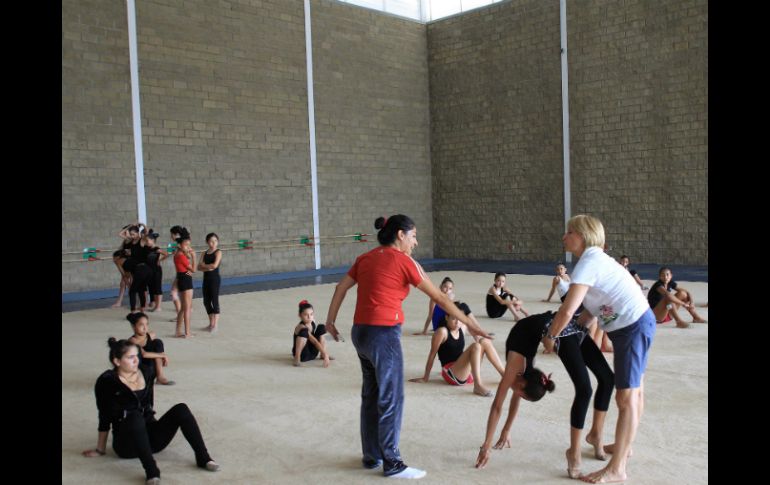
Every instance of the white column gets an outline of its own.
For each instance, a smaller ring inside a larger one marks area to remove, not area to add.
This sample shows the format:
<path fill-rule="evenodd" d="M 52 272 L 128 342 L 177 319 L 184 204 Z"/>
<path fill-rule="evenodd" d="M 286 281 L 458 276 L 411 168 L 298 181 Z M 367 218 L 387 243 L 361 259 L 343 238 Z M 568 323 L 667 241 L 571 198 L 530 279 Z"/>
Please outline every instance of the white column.
<path fill-rule="evenodd" d="M 305 31 L 306 51 L 307 77 L 308 105 L 310 149 L 311 175 L 312 199 L 314 244 L 315 264 L 315 269 L 321 269 L 320 239 L 318 199 L 317 170 L 315 124 L 313 78 L 312 51 L 311 18 L 310 7 L 309 0 L 304 0 Z"/>
<path fill-rule="evenodd" d="M 143 166 L 143 149 L 141 124 L 140 100 L 138 70 L 138 57 L 136 23 L 135 6 L 135 0 L 127 0 L 128 27 L 131 87 L 133 128 L 137 197 L 138 220 L 148 224 L 146 210 L 146 205 Z"/>
<path fill-rule="evenodd" d="M 566 232 L 567 222 L 571 216 L 571 196 L 570 173 L 570 152 L 569 119 L 568 74 L 567 53 L 567 29 L 566 0 L 560 0 L 560 26 L 561 48 L 561 75 L 562 97 L 563 137 L 563 174 L 564 204 L 564 226 Z M 565 262 L 572 262 L 572 253 L 565 253 Z"/>

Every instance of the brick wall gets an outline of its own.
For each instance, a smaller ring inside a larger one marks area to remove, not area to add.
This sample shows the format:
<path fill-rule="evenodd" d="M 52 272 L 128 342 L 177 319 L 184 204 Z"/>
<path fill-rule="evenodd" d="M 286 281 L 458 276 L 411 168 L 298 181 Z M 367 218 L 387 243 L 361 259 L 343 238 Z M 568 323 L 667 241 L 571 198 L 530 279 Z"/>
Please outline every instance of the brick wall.
<path fill-rule="evenodd" d="M 416 256 L 549 260 L 561 258 L 562 208 L 562 144 L 558 1 L 513 0 L 425 25 L 330 0 L 312 0 L 314 75 L 321 226 L 321 236 L 373 231 L 372 222 L 379 214 L 407 213 L 418 223 L 420 244 Z M 150 0 L 137 3 L 137 17 L 147 210 L 150 223 L 167 243 L 170 225 L 186 224 L 198 246 L 207 232 L 216 231 L 224 243 L 247 237 L 259 241 L 295 238 L 312 232 L 303 1 L 299 0 L 244 0 L 240 2 Z M 604 220 L 613 252 L 630 254 L 634 261 L 700 264 L 708 262 L 707 227 L 707 5 L 705 1 L 655 2 L 594 0 L 568 8 L 573 213 L 590 212 Z M 136 205 L 126 11 L 123 1 L 68 0 L 62 4 L 62 252 L 77 251 L 86 246 L 116 249 L 118 229 L 135 218 Z M 250 274 L 313 268 L 312 249 L 299 247 L 226 253 L 223 275 Z M 111 263 L 62 264 L 62 287 L 64 291 L 117 287 L 117 272 Z M 348 264 L 373 243 L 322 246 L 323 267 Z"/>
<path fill-rule="evenodd" d="M 569 86 L 571 127 L 573 211 L 591 213 L 603 220 L 613 255 L 629 254 L 633 261 L 654 263 L 708 264 L 708 41 L 707 6 L 706 0 L 669 2 L 626 1 L 622 2 L 592 0 L 568 9 Z"/>
<path fill-rule="evenodd" d="M 116 234 L 122 226 L 136 217 L 136 192 L 133 147 L 127 25 L 125 3 L 121 0 L 69 0 L 62 4 L 62 252 L 81 251 L 86 245 L 115 250 L 119 243 Z M 98 287 L 119 282 L 118 272 L 111 262 L 95 263 L 71 263 L 62 265 L 62 290 L 86 287 L 92 283 Z M 66 255 L 66 260 L 81 259 L 80 255 Z"/>
<path fill-rule="evenodd" d="M 703 1 L 657 2 L 596 0 L 567 6 L 571 152 L 572 214 L 591 213 L 603 220 L 612 254 L 628 253 L 636 262 L 691 264 L 708 264 L 707 2 Z M 560 238 L 563 230 L 562 151 L 558 1 L 515 0 L 428 25 L 431 102 L 431 155 L 433 167 L 436 256 L 536 260 L 555 260 L 562 257 Z"/>
<path fill-rule="evenodd" d="M 148 224 L 160 231 L 162 245 L 169 241 L 168 228 L 179 223 L 191 229 L 194 245 L 203 246 L 206 232 L 217 232 L 224 243 L 246 238 L 261 241 L 295 239 L 312 233 L 312 214 L 303 2 L 278 0 L 231 3 L 197 1 L 159 0 L 136 3 L 145 178 Z M 316 100 L 321 236 L 373 232 L 373 220 L 380 214 L 403 212 L 413 217 L 421 230 L 417 257 L 432 257 L 430 166 L 428 151 L 428 104 L 425 26 L 368 10 L 327 1 L 313 1 Z M 126 14 L 123 2 L 104 3 L 68 2 L 63 5 L 63 204 L 62 251 L 90 246 L 117 247 L 116 232 L 136 215 Z M 226 252 L 222 270 L 224 276 L 314 268 L 313 248 L 300 247 Z M 62 291 L 117 287 L 117 272 L 111 262 L 63 265 Z M 375 245 L 371 243 L 322 245 L 323 267 L 350 264 L 356 255 Z M 88 90 L 102 76 L 113 90 Z M 98 165 L 119 162 L 121 167 L 99 172 Z M 111 31 L 93 35 L 108 20 Z M 98 217 L 87 232 L 83 221 Z M 165 280 L 170 281 L 173 270 L 168 262 Z M 81 38 L 81 30 L 90 35 L 87 45 Z M 111 118 L 112 125 L 96 126 Z"/>
<path fill-rule="evenodd" d="M 563 213 L 559 17 L 559 1 L 515 0 L 428 24 L 431 126 L 431 157 L 433 172 L 433 198 L 436 257 L 541 260 L 557 258 L 561 249 L 560 239 Z"/>
<path fill-rule="evenodd" d="M 314 75 L 321 235 L 351 234 L 355 232 L 374 233 L 373 223 L 377 216 L 401 213 L 409 215 L 417 224 L 419 245 L 414 254 L 418 258 L 433 256 L 433 226 L 431 206 L 431 169 L 429 153 L 429 115 L 427 49 L 424 25 L 366 9 L 327 0 L 313 0 L 311 8 L 312 20 Z M 376 245 L 376 236 L 371 236 L 369 244 L 321 246 L 324 267 L 351 264 L 357 255 Z"/>
<path fill-rule="evenodd" d="M 159 0 L 137 3 L 145 160 L 148 216 L 167 239 L 168 228 L 179 223 L 191 229 L 194 245 L 205 245 L 205 233 L 216 232 L 224 243 L 246 238 L 256 241 L 273 241 L 296 238 L 312 229 L 304 35 L 304 17 L 302 1 L 269 1 L 229 2 Z M 222 267 L 223 276 L 305 269 L 312 264 L 312 251 L 301 247 L 225 252 Z"/>

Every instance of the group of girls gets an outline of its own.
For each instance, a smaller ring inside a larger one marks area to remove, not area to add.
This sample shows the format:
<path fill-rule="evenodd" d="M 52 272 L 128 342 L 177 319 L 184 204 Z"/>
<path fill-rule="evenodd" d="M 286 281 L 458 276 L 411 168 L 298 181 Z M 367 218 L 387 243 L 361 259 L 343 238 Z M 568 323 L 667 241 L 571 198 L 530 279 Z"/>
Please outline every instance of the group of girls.
<path fill-rule="evenodd" d="M 193 288 L 193 274 L 197 271 L 203 272 L 203 303 L 209 318 L 209 325 L 205 329 L 213 333 L 217 331 L 220 312 L 219 301 L 219 292 L 221 284 L 219 269 L 222 258 L 222 251 L 218 248 L 219 238 L 216 233 L 209 233 L 206 237 L 207 248 L 198 258 L 192 248 L 190 232 L 185 228 L 177 225 L 170 229 L 171 238 L 176 244 L 173 255 L 175 274 L 171 287 L 171 295 L 177 317 L 171 320 L 177 324 L 175 336 L 179 338 L 187 338 L 195 336 L 191 331 L 191 319 Z M 126 288 L 128 288 L 131 312 L 145 312 L 148 292 L 150 302 L 149 311 L 161 311 L 162 295 L 162 262 L 168 257 L 168 253 L 156 245 L 159 234 L 148 228 L 140 221 L 123 227 L 118 235 L 123 239 L 120 249 L 113 254 L 113 260 L 121 275 L 120 289 L 118 299 L 112 307 L 121 307 Z"/>

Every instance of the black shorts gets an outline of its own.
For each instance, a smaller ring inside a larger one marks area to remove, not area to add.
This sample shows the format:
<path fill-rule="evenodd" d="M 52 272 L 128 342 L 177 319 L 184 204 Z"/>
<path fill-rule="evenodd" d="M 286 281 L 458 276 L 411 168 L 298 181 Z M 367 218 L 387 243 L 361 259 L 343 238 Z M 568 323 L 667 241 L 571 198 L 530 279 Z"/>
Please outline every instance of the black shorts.
<path fill-rule="evenodd" d="M 177 279 L 178 291 L 183 292 L 181 291 L 193 290 L 193 281 L 192 276 L 188 275 L 185 273 L 177 273 Z"/>

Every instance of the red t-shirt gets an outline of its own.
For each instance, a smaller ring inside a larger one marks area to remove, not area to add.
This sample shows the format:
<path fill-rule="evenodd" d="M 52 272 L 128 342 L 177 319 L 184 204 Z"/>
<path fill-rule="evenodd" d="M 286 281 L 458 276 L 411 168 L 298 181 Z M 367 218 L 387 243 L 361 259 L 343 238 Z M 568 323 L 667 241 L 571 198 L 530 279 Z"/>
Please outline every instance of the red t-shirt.
<path fill-rule="evenodd" d="M 409 285 L 417 286 L 425 279 L 425 275 L 420 265 L 411 257 L 391 247 L 385 247 L 381 246 L 359 256 L 347 274 L 358 283 L 356 308 L 354 316 L 354 324 L 362 324 L 382 326 L 392 326 L 403 323 L 404 317 L 402 306 L 402 302 L 409 293 Z"/>
<path fill-rule="evenodd" d="M 178 251 L 174 256 L 174 262 L 177 273 L 184 273 L 190 270 L 191 264 L 190 260 L 182 251 Z"/>

